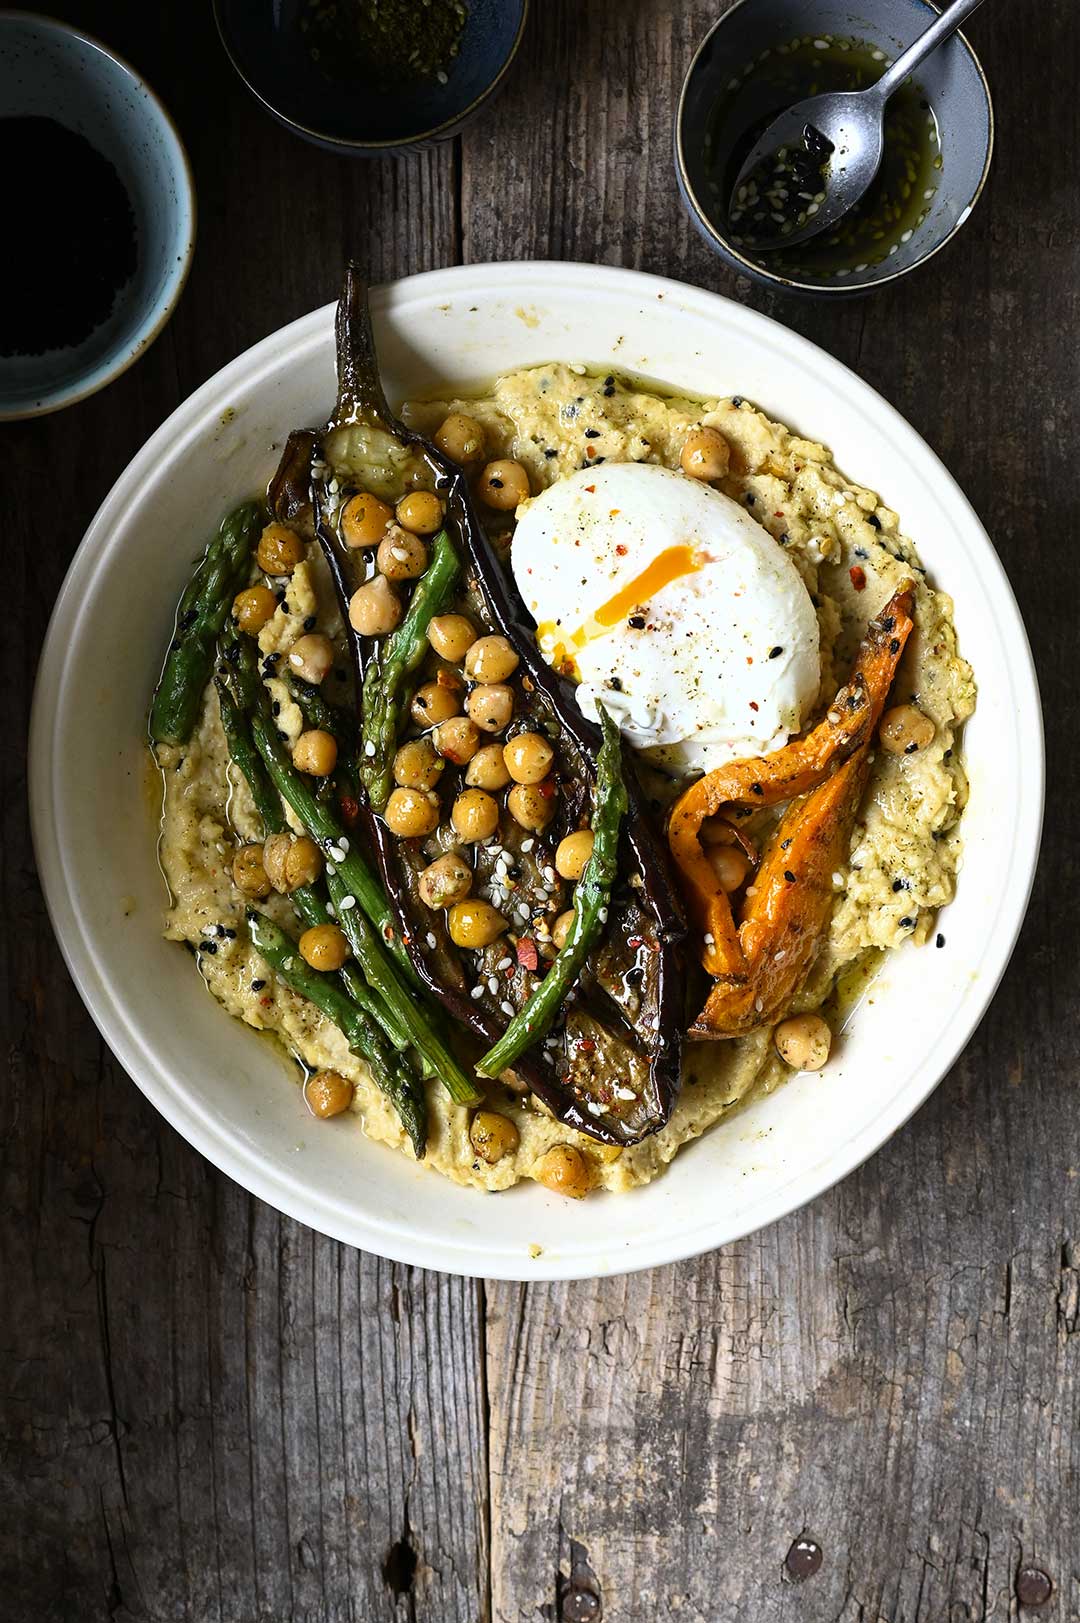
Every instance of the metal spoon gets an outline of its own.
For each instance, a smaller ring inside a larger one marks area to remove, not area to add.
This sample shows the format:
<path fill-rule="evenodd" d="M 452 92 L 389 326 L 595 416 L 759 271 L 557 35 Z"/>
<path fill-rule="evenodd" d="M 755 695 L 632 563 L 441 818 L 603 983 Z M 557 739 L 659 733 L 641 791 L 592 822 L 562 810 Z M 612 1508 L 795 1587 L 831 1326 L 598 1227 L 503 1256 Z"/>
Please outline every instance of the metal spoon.
<path fill-rule="evenodd" d="M 955 0 L 885 71 L 875 84 L 862 91 L 828 93 L 805 99 L 775 118 L 755 145 L 735 178 L 728 215 L 736 219 L 747 210 L 739 192 L 773 159 L 773 175 L 784 170 L 789 158 L 777 159 L 781 151 L 795 155 L 802 168 L 802 190 L 806 191 L 806 173 L 814 174 L 814 195 L 824 191 L 824 199 L 795 217 L 796 227 L 786 232 L 777 231 L 753 240 L 755 249 L 789 248 L 831 227 L 860 200 L 878 172 L 884 147 L 883 122 L 886 103 L 907 77 L 934 49 L 952 35 L 983 0 Z"/>

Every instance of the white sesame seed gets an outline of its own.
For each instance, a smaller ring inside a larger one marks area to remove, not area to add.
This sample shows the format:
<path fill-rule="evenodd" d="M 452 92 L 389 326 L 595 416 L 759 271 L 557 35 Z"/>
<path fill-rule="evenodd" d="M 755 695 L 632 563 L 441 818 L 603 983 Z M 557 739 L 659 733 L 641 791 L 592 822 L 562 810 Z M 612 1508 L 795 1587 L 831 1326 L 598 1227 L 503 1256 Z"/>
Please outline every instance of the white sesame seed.
<path fill-rule="evenodd" d="M 596 1117 L 604 1115 L 604 1106 L 593 1100 L 587 1101 L 587 1108 L 590 1114 Z"/>
<path fill-rule="evenodd" d="M 437 939 L 433 932 L 428 932 L 425 938 L 428 948 L 434 950 L 437 945 Z"/>
<path fill-rule="evenodd" d="M 327 861 L 325 871 L 330 876 L 334 876 L 337 871 L 333 863 Z"/>
<path fill-rule="evenodd" d="M 470 992 L 470 997 L 474 1000 L 480 999 L 483 995 L 484 991 L 484 987 L 482 983 L 479 983 L 472 988 Z"/>
<path fill-rule="evenodd" d="M 900 240 L 903 244 L 910 240 L 913 234 L 912 230 L 910 228 L 901 234 Z"/>
<path fill-rule="evenodd" d="M 503 971 L 512 966 L 513 961 L 511 957 L 507 956 L 500 960 L 497 966 L 498 971 Z"/>
<path fill-rule="evenodd" d="M 712 933 L 707 932 L 703 936 L 703 941 L 706 946 L 711 946 L 715 944 L 715 939 Z"/>
<path fill-rule="evenodd" d="M 346 836 L 342 836 L 338 842 L 342 851 L 346 853 L 350 850 L 350 844 L 349 840 Z"/>
<path fill-rule="evenodd" d="M 764 1004 L 762 998 L 759 997 L 755 999 L 754 1005 L 755 1009 L 759 1013 L 763 1011 Z"/>
<path fill-rule="evenodd" d="M 494 976 L 488 977 L 487 985 L 489 991 L 493 996 L 497 994 L 500 988 L 498 980 Z"/>
<path fill-rule="evenodd" d="M 521 842 L 521 849 L 523 853 L 529 853 L 533 848 L 536 842 L 531 837 Z"/>
<path fill-rule="evenodd" d="M 374 742 L 369 739 L 364 743 L 364 753 L 366 757 L 371 758 L 375 756 L 376 752 L 376 748 Z"/>
<path fill-rule="evenodd" d="M 334 846 L 332 845 L 328 847 L 328 854 L 336 864 L 345 861 L 346 852 L 342 846 Z"/>
<path fill-rule="evenodd" d="M 600 922 L 605 923 L 608 918 L 608 907 L 603 907 L 599 910 L 598 917 Z"/>
<path fill-rule="evenodd" d="M 336 919 L 337 913 L 333 903 L 326 903 L 326 910 L 329 918 Z"/>
<path fill-rule="evenodd" d="M 343 911 L 349 911 L 356 907 L 356 898 L 352 895 L 346 895 L 341 899 L 340 908 Z"/>
<path fill-rule="evenodd" d="M 391 556 L 398 562 L 406 562 L 408 555 L 406 550 L 397 546 L 392 546 L 390 549 Z"/>
<path fill-rule="evenodd" d="M 637 1096 L 633 1089 L 622 1086 L 617 1086 L 614 1091 L 617 1098 L 624 1101 L 630 1101 L 635 1100 Z"/>

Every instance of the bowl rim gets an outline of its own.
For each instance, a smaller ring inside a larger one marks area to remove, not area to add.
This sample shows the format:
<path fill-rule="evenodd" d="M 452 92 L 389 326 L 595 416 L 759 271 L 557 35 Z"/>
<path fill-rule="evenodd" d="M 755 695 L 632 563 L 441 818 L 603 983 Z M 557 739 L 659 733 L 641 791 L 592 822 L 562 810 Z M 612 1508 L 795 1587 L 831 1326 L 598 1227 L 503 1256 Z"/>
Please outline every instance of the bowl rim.
<path fill-rule="evenodd" d="M 844 1178 L 885 1143 L 924 1102 L 959 1056 L 982 1018 L 1003 975 L 1024 919 L 1038 859 L 1045 779 L 1041 706 L 1030 644 L 1005 570 L 971 505 L 930 446 L 883 397 L 825 351 L 761 313 L 706 290 L 618 267 L 552 262 L 508 262 L 425 272 L 375 290 L 374 309 L 400 309 L 419 299 L 440 305 L 494 290 L 505 300 L 540 282 L 555 297 L 604 289 L 648 307 L 664 297 L 695 314 L 721 310 L 769 349 L 782 348 L 847 393 L 849 404 L 865 403 L 902 458 L 935 480 L 942 501 L 979 551 L 981 588 L 1009 652 L 1010 686 L 1025 748 L 1023 789 L 1013 826 L 1017 857 L 998 893 L 976 989 L 955 1015 L 934 1048 L 868 1118 L 810 1167 L 795 1170 L 758 1199 L 715 1214 L 707 1210 L 677 1230 L 635 1245 L 631 1255 L 594 1232 L 587 1252 L 551 1250 L 528 1262 L 522 1253 L 485 1253 L 475 1237 L 447 1231 L 432 1235 L 372 1211 L 345 1210 L 332 1195 L 271 1163 L 250 1142 L 222 1128 L 153 1050 L 109 982 L 82 922 L 58 829 L 56 784 L 63 701 L 73 689 L 67 675 L 75 625 L 93 573 L 109 561 L 114 530 L 148 469 L 191 452 L 220 413 L 222 400 L 266 382 L 329 343 L 336 306 L 330 303 L 269 335 L 219 371 L 176 408 L 124 469 L 92 521 L 65 577 L 44 642 L 32 704 L 28 776 L 34 850 L 46 904 L 67 966 L 87 1008 L 120 1064 L 167 1120 L 214 1165 L 279 1210 L 342 1241 L 402 1262 L 465 1275 L 520 1280 L 586 1278 L 668 1264 L 731 1242 L 801 1207 Z"/>
<path fill-rule="evenodd" d="M 962 30 L 957 29 L 954 35 L 966 49 L 981 83 L 987 107 L 988 127 L 984 162 L 974 192 L 945 235 L 934 246 L 910 264 L 891 273 L 863 281 L 806 282 L 774 272 L 743 255 L 720 230 L 704 208 L 689 177 L 684 140 L 684 113 L 690 85 L 700 59 L 715 34 L 748 0 L 735 0 L 704 34 L 687 67 L 677 102 L 674 131 L 675 159 L 679 191 L 697 229 L 713 248 L 736 264 L 761 285 L 827 298 L 874 292 L 924 266 L 951 242 L 961 228 L 965 225 L 981 197 L 988 178 L 994 152 L 996 128 L 994 106 L 987 76 L 977 53 Z M 941 8 L 932 0 L 920 0 L 931 12 L 940 14 Z"/>
<path fill-rule="evenodd" d="M 194 255 L 198 227 L 197 201 L 192 164 L 177 124 L 153 88 L 131 63 L 96 35 L 50 15 L 17 8 L 0 8 L 0 27 L 11 21 L 31 24 L 45 34 L 54 33 L 89 45 L 115 64 L 144 92 L 173 142 L 180 163 L 173 166 L 182 200 L 186 198 L 188 222 L 179 265 L 170 272 L 162 296 L 154 307 L 156 313 L 150 326 L 140 332 L 132 348 L 125 342 L 114 365 L 94 374 L 84 387 L 75 382 L 32 407 L 12 409 L 0 405 L 0 422 L 22 421 L 45 416 L 86 400 L 119 378 L 145 354 L 171 318 L 185 289 Z"/>
<path fill-rule="evenodd" d="M 214 20 L 222 47 L 236 75 L 255 98 L 282 126 L 327 149 L 356 154 L 389 154 L 449 137 L 465 122 L 472 117 L 495 92 L 515 62 L 529 16 L 530 0 L 521 0 L 521 15 L 518 27 L 508 52 L 495 75 L 467 105 L 439 123 L 416 133 L 378 141 L 364 141 L 333 135 L 310 126 L 284 112 L 259 87 L 242 64 L 229 39 L 223 16 L 226 0 L 211 0 Z"/>

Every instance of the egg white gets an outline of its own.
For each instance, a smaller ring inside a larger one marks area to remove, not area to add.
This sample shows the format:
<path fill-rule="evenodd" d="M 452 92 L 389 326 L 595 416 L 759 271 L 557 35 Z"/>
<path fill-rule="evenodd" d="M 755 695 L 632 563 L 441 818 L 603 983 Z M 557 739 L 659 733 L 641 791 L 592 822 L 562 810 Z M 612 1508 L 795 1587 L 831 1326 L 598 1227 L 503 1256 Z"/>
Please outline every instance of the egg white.
<path fill-rule="evenodd" d="M 806 586 L 783 548 L 737 503 L 711 486 L 656 465 L 610 463 L 559 480 L 520 510 L 510 558 L 516 583 L 537 624 L 538 642 L 546 657 L 575 675 L 582 714 L 596 721 L 598 700 L 617 719 L 626 738 L 659 765 L 677 771 L 711 770 L 732 759 L 768 752 L 799 730 L 818 692 L 820 678 L 819 625 Z"/>

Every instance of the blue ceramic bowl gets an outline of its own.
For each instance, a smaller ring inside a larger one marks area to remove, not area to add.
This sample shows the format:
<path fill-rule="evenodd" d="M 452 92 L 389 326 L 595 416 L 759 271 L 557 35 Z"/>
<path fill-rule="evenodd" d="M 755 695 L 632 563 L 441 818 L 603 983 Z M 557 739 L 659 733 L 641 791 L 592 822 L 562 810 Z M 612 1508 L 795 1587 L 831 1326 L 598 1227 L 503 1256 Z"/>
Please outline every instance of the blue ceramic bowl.
<path fill-rule="evenodd" d="M 520 44 L 528 11 L 528 0 L 468 0 L 466 20 L 457 56 L 446 74 L 446 81 L 396 81 L 383 87 L 354 87 L 331 76 L 312 59 L 299 27 L 306 0 L 213 0 L 220 37 L 235 69 L 259 101 L 285 127 L 325 148 L 365 156 L 400 154 L 456 134 L 480 109 L 502 84 Z"/>
<path fill-rule="evenodd" d="M 826 279 L 800 280 L 768 270 L 766 254 L 759 260 L 747 256 L 730 240 L 726 225 L 726 199 L 721 196 L 711 162 L 723 156 L 707 152 L 706 140 L 719 95 L 764 53 L 790 41 L 828 35 L 861 40 L 881 49 L 890 61 L 930 24 L 939 9 L 925 0 L 812 0 L 737 0 L 705 38 L 692 61 L 685 80 L 676 117 L 676 171 L 681 194 L 696 227 L 732 268 L 770 287 L 820 296 L 840 296 L 863 292 L 902 276 L 939 252 L 967 220 L 983 188 L 990 165 L 993 143 L 993 112 L 989 90 L 979 60 L 962 34 L 956 34 L 924 62 L 914 77 L 936 114 L 942 162 L 936 190 L 924 218 L 897 250 L 877 264 Z"/>
<path fill-rule="evenodd" d="M 114 167 L 130 197 L 136 225 L 137 268 L 117 297 L 110 315 L 80 344 L 34 356 L 0 356 L 0 420 L 23 418 L 58 410 L 101 389 L 136 360 L 153 341 L 173 311 L 185 281 L 194 246 L 195 210 L 190 168 L 180 139 L 159 101 L 132 69 L 98 42 L 52 19 L 16 11 L 0 11 L 0 106 L 5 116 L 49 116 L 85 137 Z M 18 251 L 17 237 L 3 251 Z"/>

